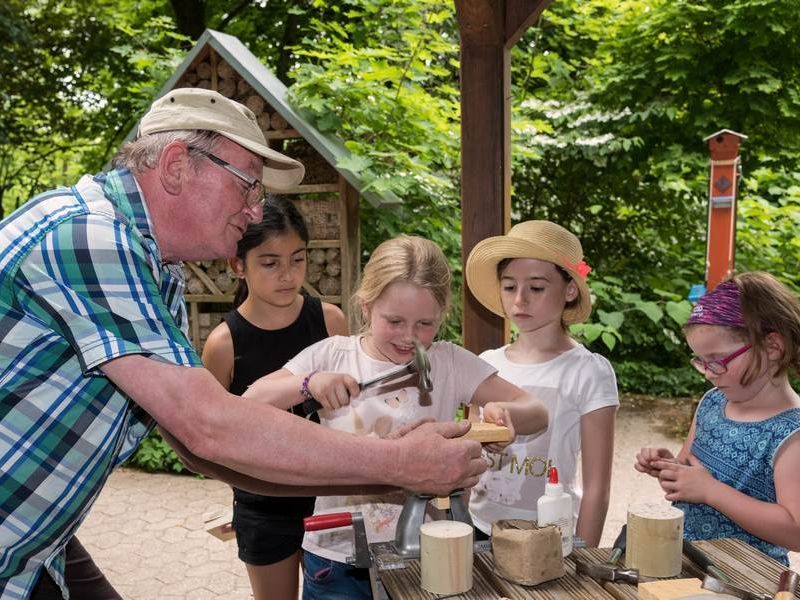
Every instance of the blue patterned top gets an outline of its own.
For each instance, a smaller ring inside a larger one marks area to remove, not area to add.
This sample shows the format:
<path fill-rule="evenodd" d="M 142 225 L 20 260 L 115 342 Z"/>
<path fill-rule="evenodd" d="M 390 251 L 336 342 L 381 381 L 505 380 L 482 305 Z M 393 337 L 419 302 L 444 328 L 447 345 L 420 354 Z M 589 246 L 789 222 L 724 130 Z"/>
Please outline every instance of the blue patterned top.
<path fill-rule="evenodd" d="M 707 393 L 701 401 L 696 414 L 696 432 L 691 451 L 712 475 L 716 479 L 758 500 L 773 503 L 777 502 L 774 481 L 774 459 L 783 442 L 800 429 L 800 408 L 789 409 L 765 420 L 752 422 L 732 421 L 725 416 L 724 411 L 727 401 L 723 392 L 715 388 Z M 686 540 L 704 540 L 730 537 L 742 540 L 764 553 L 788 566 L 787 549 L 768 542 L 749 533 L 720 512 L 705 504 L 678 502 L 674 504 L 685 513 L 684 536 Z"/>
<path fill-rule="evenodd" d="M 138 354 L 176 365 L 201 366 L 201 362 L 188 341 L 182 265 L 163 262 L 152 228 L 146 204 L 136 180 L 128 171 L 120 170 L 81 179 L 78 185 L 41 194 L 0 222 L 0 600 L 27 599 L 44 568 L 69 598 L 64 582 L 64 546 L 82 522 L 114 467 L 128 458 L 154 425 L 152 419 L 103 376 L 102 365 L 118 357 Z"/>

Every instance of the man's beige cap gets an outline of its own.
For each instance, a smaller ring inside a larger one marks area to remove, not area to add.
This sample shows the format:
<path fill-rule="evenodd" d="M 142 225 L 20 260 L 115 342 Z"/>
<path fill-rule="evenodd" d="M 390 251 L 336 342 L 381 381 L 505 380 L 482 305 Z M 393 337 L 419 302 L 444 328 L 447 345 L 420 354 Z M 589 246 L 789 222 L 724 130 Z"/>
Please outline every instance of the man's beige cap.
<path fill-rule="evenodd" d="M 206 130 L 216 132 L 264 158 L 262 181 L 268 189 L 285 190 L 296 186 L 303 180 L 304 168 L 301 163 L 268 147 L 266 140 L 253 112 L 241 104 L 229 99 L 214 91 L 200 88 L 179 88 L 171 91 L 155 101 L 140 122 L 138 136 L 173 130 Z"/>

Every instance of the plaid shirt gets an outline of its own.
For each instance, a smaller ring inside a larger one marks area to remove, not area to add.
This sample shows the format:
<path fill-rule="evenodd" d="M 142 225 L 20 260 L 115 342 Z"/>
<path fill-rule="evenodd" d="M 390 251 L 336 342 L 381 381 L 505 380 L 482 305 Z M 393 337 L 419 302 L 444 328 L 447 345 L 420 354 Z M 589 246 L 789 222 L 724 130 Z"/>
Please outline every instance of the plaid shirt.
<path fill-rule="evenodd" d="M 0 499 L 0 599 L 28 598 L 44 566 L 68 598 L 64 582 L 64 546 L 81 524 L 112 470 L 130 456 L 154 425 L 149 416 L 123 394 L 100 371 L 103 364 L 122 355 L 143 354 L 177 365 L 200 366 L 201 362 L 187 339 L 187 315 L 183 295 L 184 281 L 180 264 L 163 264 L 139 186 L 129 171 L 119 170 L 81 179 L 75 187 L 48 192 L 35 198 L 0 223 Z"/>

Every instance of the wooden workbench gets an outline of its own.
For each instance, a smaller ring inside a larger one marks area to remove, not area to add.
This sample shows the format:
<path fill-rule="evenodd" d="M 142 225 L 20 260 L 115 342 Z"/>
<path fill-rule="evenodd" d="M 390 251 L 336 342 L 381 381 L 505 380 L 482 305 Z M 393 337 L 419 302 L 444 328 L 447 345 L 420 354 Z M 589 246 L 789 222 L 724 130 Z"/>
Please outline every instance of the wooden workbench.
<path fill-rule="evenodd" d="M 455 597 L 468 600 L 529 599 L 638 600 L 637 586 L 629 584 L 605 582 L 601 584 L 590 578 L 575 573 L 575 559 L 590 562 L 605 562 L 611 549 L 580 549 L 573 552 L 565 561 L 566 575 L 558 579 L 531 587 L 514 584 L 495 574 L 491 553 L 476 554 L 474 559 L 473 586 L 469 592 Z M 730 579 L 733 584 L 755 592 L 774 593 L 779 575 L 786 567 L 738 540 L 723 539 L 719 540 L 695 542 Z M 420 589 L 420 561 L 410 561 L 405 569 L 380 571 L 380 579 L 390 600 L 433 600 L 439 597 Z M 703 577 L 696 566 L 684 557 L 681 577 Z M 624 566 L 624 556 L 619 565 Z"/>

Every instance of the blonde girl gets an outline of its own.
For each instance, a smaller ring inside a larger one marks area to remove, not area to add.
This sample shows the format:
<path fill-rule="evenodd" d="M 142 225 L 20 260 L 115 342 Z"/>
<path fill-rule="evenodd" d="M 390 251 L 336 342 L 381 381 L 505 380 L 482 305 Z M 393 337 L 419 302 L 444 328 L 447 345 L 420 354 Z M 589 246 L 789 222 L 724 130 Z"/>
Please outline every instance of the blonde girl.
<path fill-rule="evenodd" d="M 492 521 L 505 518 L 537 519 L 537 500 L 543 494 L 549 467 L 556 466 L 565 491 L 572 495 L 577 526 L 575 534 L 592 547 L 599 544 L 609 503 L 615 418 L 619 401 L 613 369 L 605 358 L 588 350 L 569 335 L 568 326 L 586 320 L 591 310 L 591 296 L 586 280 L 591 269 L 584 260 L 580 240 L 569 231 L 550 221 L 527 221 L 514 226 L 506 235 L 489 238 L 478 243 L 468 257 L 465 273 L 470 291 L 489 310 L 510 320 L 519 333 L 512 344 L 484 352 L 481 357 L 496 368 L 500 376 L 542 399 L 550 413 L 550 425 L 545 435 L 521 437 L 500 452 L 487 453 L 491 464 L 471 493 L 470 510 L 476 528 L 490 535 Z"/>
<path fill-rule="evenodd" d="M 437 244 L 420 237 L 402 235 L 378 245 L 365 266 L 360 286 L 353 300 L 365 324 L 360 335 L 327 338 L 303 351 L 280 371 L 261 380 L 247 392 L 287 407 L 285 395 L 296 405 L 311 396 L 321 403 L 320 418 L 323 425 L 360 435 L 384 436 L 422 418 L 451 422 L 460 403 L 482 406 L 485 419 L 527 434 L 537 433 L 547 426 L 547 414 L 540 402 L 519 388 L 496 376 L 495 369 L 468 351 L 448 342 L 434 340 L 450 302 L 451 276 L 447 260 Z M 346 565 L 346 558 L 353 554 L 352 530 L 307 533 L 304 542 L 304 598 L 370 598 L 368 572 Z M 400 491 L 377 495 L 318 498 L 315 512 L 363 512 L 369 542 L 391 541 L 406 494 Z M 369 379 L 413 358 L 415 340 L 425 346 L 430 361 L 433 390 L 429 397 L 420 394 L 414 377 L 360 393 L 357 381 Z"/>

